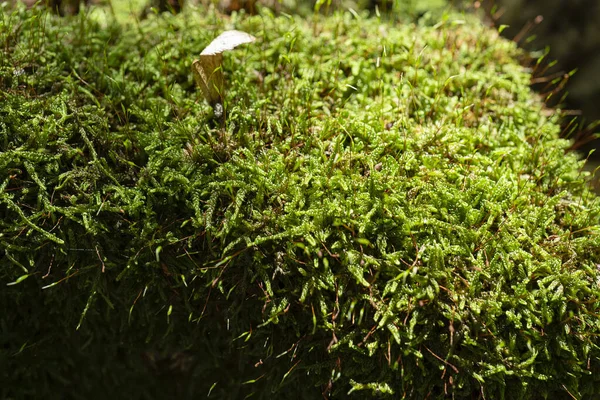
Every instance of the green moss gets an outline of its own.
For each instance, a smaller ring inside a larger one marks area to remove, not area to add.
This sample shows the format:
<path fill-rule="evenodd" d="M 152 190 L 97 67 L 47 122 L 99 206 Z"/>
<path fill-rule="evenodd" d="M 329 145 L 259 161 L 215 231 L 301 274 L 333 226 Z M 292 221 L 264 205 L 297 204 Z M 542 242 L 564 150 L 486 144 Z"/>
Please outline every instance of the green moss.
<path fill-rule="evenodd" d="M 529 73 L 515 61 L 520 51 L 473 18 L 448 12 L 432 23 L 396 24 L 348 12 L 305 20 L 289 16 L 223 17 L 204 10 L 152 18 L 135 25 L 101 24 L 85 16 L 64 20 L 20 9 L 0 19 L 0 242 L 3 315 L 0 359 L 9 372 L 1 397 L 61 393 L 64 386 L 80 397 L 132 396 L 136 398 L 211 394 L 213 398 L 272 398 L 317 398 L 323 392 L 337 398 L 391 395 L 416 399 L 428 397 L 549 398 L 598 395 L 598 314 L 599 202 L 587 187 L 582 164 L 559 137 L 556 119 L 528 89 Z M 217 33 L 233 27 L 254 34 L 259 40 L 224 56 L 226 122 L 215 121 L 193 82 L 190 64 Z"/>

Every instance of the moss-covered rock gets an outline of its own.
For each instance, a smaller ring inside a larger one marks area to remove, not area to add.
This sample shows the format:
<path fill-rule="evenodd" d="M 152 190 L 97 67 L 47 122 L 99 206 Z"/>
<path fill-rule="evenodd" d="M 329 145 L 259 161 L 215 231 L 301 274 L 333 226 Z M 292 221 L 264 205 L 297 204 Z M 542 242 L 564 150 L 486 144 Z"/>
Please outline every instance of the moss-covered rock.
<path fill-rule="evenodd" d="M 516 63 L 517 48 L 471 17 L 451 13 L 405 25 L 348 12 L 305 20 L 289 16 L 223 17 L 211 11 L 190 9 L 178 16 L 166 15 L 130 25 L 94 22 L 93 14 L 63 20 L 33 10 L 2 14 L 0 25 L 0 278 L 4 287 L 0 294 L 0 365 L 6 366 L 0 391 L 3 398 L 39 397 L 62 398 L 66 389 L 75 398 L 165 398 L 208 395 L 212 398 L 295 398 L 392 396 L 396 398 L 565 398 L 598 396 L 600 312 L 598 281 L 600 204 L 587 187 L 581 161 L 567 151 L 552 114 L 528 88 L 529 72 Z M 225 121 L 216 121 L 192 81 L 191 62 L 218 32 L 233 28 L 252 33 L 259 41 L 225 56 Z"/>

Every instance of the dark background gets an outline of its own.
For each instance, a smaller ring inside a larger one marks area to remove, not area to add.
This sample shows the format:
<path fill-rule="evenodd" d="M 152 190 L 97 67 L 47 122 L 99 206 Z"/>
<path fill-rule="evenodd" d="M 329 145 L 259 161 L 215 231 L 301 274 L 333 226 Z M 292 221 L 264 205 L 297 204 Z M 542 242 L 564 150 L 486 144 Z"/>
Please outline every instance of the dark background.
<path fill-rule="evenodd" d="M 550 51 L 545 61 L 550 62 L 556 59 L 556 65 L 549 67 L 543 75 L 550 80 L 538 79 L 535 88 L 543 94 L 551 90 L 552 78 L 560 78 L 572 71 L 577 70 L 567 81 L 565 87 L 567 95 L 561 108 L 567 110 L 567 121 L 577 115 L 578 132 L 573 132 L 570 137 L 576 140 L 574 147 L 584 153 L 593 148 L 600 149 L 600 141 L 592 139 L 594 133 L 600 131 L 595 121 L 600 119 L 600 0 L 488 0 L 481 3 L 490 19 L 496 25 L 510 25 L 502 31 L 502 35 L 518 42 L 521 47 L 541 55 L 547 46 Z M 562 97 L 564 92 L 550 100 L 549 105 L 554 106 Z M 593 158 L 600 158 L 597 151 Z"/>

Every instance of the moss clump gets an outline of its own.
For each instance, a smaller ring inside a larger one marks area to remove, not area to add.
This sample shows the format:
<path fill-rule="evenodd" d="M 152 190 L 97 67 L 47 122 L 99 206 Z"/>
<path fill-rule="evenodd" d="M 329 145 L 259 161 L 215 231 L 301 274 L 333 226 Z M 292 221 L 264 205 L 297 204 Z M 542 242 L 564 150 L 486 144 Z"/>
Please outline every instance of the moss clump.
<path fill-rule="evenodd" d="M 569 142 L 559 139 L 555 120 L 528 88 L 529 73 L 515 62 L 519 50 L 472 18 L 448 13 L 433 23 L 395 24 L 347 12 L 307 21 L 288 16 L 224 17 L 202 10 L 147 20 L 136 25 L 98 24 L 90 15 L 64 20 L 20 9 L 0 19 L 0 242 L 2 278 L 0 356 L 9 380 L 0 386 L 2 397 L 49 396 L 67 389 L 80 397 L 132 396 L 140 398 L 180 395 L 240 398 L 254 393 L 254 398 L 293 398 L 389 396 L 412 398 L 561 398 L 598 396 L 600 312 L 597 265 L 600 261 L 598 228 L 600 204 L 587 188 L 581 160 L 565 152 Z M 225 57 L 225 123 L 216 122 L 193 82 L 190 63 L 218 32 L 233 28 L 252 33 L 260 41 Z"/>

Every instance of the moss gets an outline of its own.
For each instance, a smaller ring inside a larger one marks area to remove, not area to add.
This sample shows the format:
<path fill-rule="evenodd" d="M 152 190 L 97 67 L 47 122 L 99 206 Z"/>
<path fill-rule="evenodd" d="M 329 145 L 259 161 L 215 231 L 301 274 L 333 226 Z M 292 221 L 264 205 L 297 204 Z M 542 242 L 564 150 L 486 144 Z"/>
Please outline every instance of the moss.
<path fill-rule="evenodd" d="M 130 25 L 96 21 L 85 15 L 65 20 L 25 10 L 2 14 L 0 73 L 0 237 L 2 293 L 2 363 L 9 366 L 1 397 L 15 398 L 33 394 L 53 398 L 66 387 L 76 397 L 155 398 L 174 394 L 220 398 L 266 397 L 315 398 L 324 393 L 336 398 L 372 396 L 418 398 L 543 398 L 590 397 L 598 394 L 598 324 L 599 202 L 586 186 L 588 178 L 576 156 L 566 152 L 569 142 L 558 138 L 556 119 L 528 89 L 529 73 L 515 62 L 520 50 L 471 17 L 452 13 L 402 24 L 347 11 L 305 19 L 262 12 L 260 16 L 223 18 L 212 11 L 190 9 L 178 16 L 166 15 Z M 259 41 L 225 56 L 225 122 L 215 121 L 193 82 L 190 63 L 218 32 L 232 28 L 252 33 Z"/>

